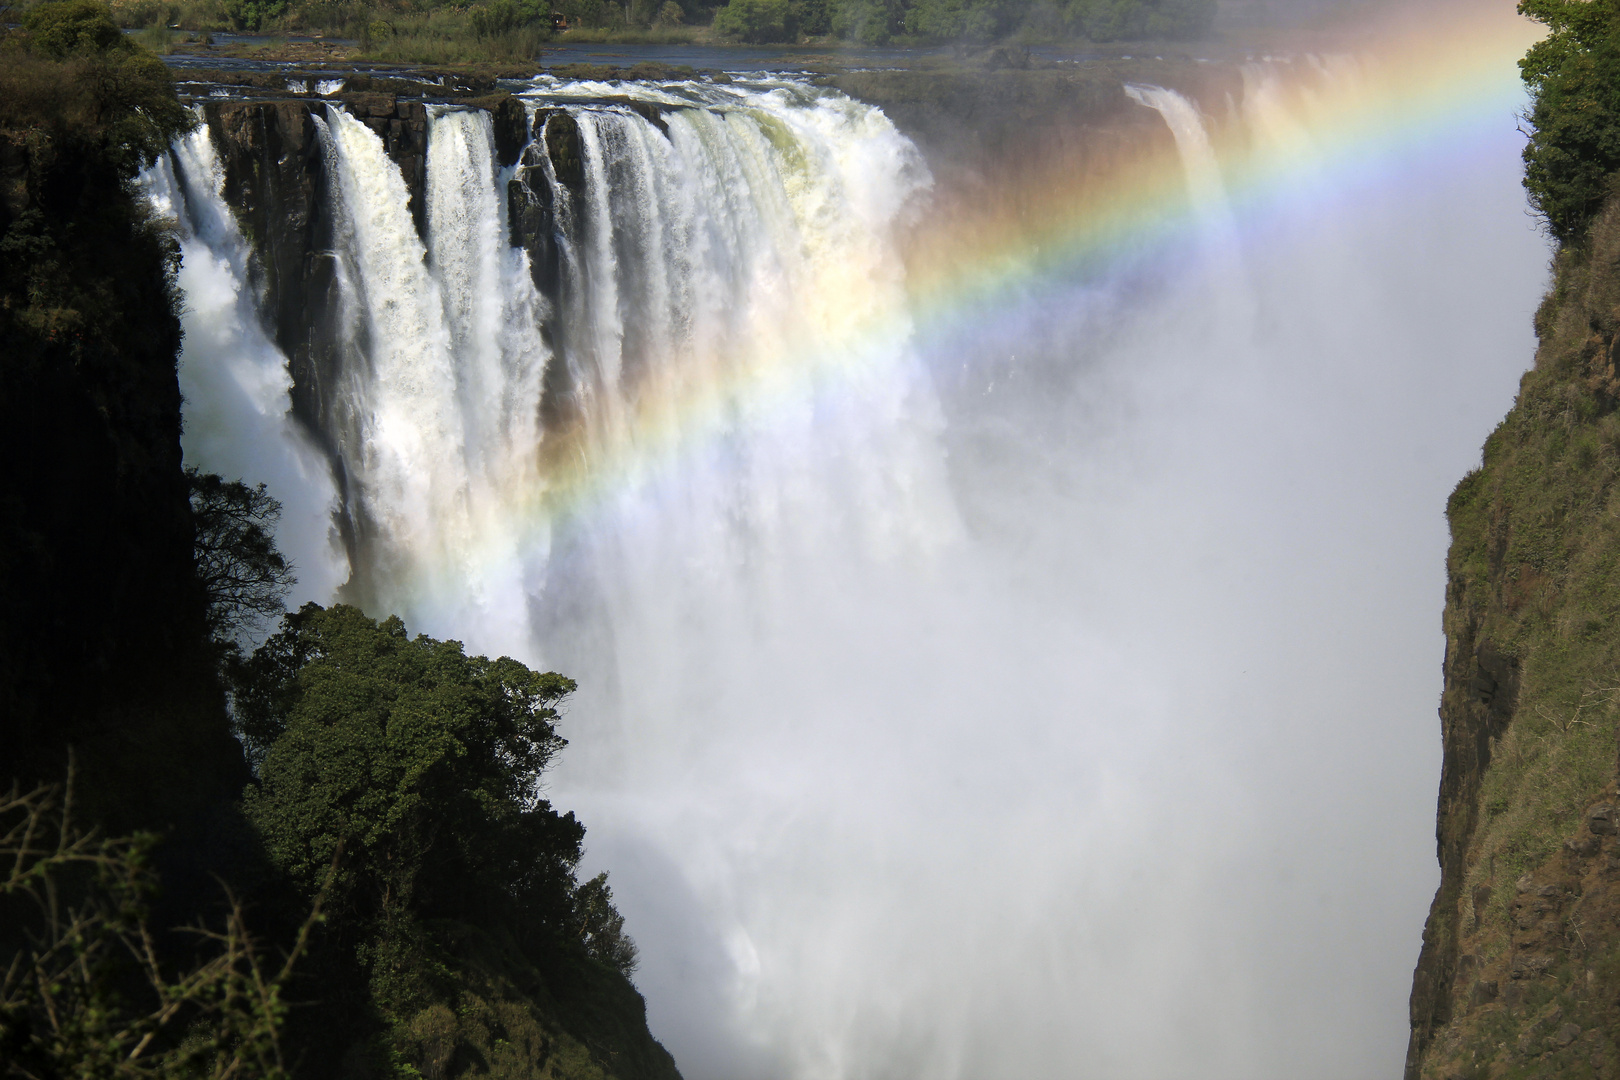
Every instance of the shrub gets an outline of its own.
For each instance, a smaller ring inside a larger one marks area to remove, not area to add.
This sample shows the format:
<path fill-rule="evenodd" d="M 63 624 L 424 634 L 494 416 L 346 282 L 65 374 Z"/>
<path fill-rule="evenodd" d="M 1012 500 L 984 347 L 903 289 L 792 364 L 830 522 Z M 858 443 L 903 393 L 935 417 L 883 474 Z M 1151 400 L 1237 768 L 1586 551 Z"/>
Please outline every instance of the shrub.
<path fill-rule="evenodd" d="M 153 866 L 157 838 L 149 833 L 108 839 L 80 830 L 72 818 L 72 771 L 65 790 L 50 785 L 0 796 L 0 909 L 7 917 L 3 938 L 17 943 L 0 976 L 0 1045 L 6 1077 L 168 1078 L 289 1080 L 281 1046 L 286 984 L 319 916 L 319 900 L 286 959 L 274 963 L 248 930 L 241 906 L 232 899 L 222 927 L 191 927 L 201 954 L 177 972 L 147 914 L 159 885 Z"/>
<path fill-rule="evenodd" d="M 906 32 L 925 38 L 982 41 L 994 38 L 1003 31 L 1008 20 L 1006 6 L 996 0 L 917 0 L 905 15 Z"/>
<path fill-rule="evenodd" d="M 1620 168 L 1620 0 L 1521 0 L 1518 11 L 1545 24 L 1551 32 L 1520 61 L 1521 73 L 1533 96 L 1527 117 L 1532 129 L 1524 154 L 1526 169 L 1524 181 L 1531 204 L 1544 219 L 1548 232 L 1563 244 L 1579 239 L 1609 193 L 1612 175 Z"/>
<path fill-rule="evenodd" d="M 830 19 L 832 33 L 841 38 L 870 45 L 884 45 L 899 27 L 902 9 L 890 0 L 832 0 Z"/>
<path fill-rule="evenodd" d="M 234 29 L 252 31 L 264 29 L 279 20 L 286 14 L 288 7 L 287 0 L 224 0 L 224 8 L 226 16 Z"/>
<path fill-rule="evenodd" d="M 789 0 L 732 0 L 716 13 L 713 24 L 714 31 L 721 36 L 748 43 L 767 43 L 790 42 L 796 39 L 797 28 Z"/>
<path fill-rule="evenodd" d="M 35 7 L 24 15 L 21 26 L 27 35 L 28 49 L 36 56 L 59 61 L 71 58 L 133 52 L 135 45 L 125 39 L 106 5 L 95 0 L 51 0 Z"/>

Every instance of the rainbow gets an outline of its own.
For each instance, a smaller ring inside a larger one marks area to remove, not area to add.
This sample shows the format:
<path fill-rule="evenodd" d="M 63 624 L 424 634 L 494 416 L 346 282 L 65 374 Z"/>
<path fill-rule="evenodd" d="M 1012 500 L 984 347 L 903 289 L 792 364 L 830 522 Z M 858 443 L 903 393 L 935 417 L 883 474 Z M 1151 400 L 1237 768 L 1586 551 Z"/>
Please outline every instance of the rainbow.
<path fill-rule="evenodd" d="M 742 423 L 751 434 L 793 431 L 806 415 L 853 415 L 909 376 L 896 366 L 918 363 L 913 343 L 996 326 L 1048 301 L 1059 303 L 1076 281 L 1101 280 L 1150 258 L 1174 258 L 1208 235 L 1209 216 L 1197 210 L 1187 165 L 1170 138 L 1128 140 L 1115 161 L 1083 160 L 1084 145 L 1003 187 L 989 203 L 975 202 L 940 182 L 927 215 L 881 258 L 852 269 L 824 259 L 796 301 L 797 336 L 760 323 L 735 355 L 675 357 L 631 389 L 586 401 L 576 421 L 544 432 L 537 461 L 533 446 L 516 446 L 468 498 L 463 522 L 443 529 L 428 523 L 423 546 L 405 539 L 376 593 L 353 598 L 407 613 L 460 610 L 516 586 L 522 567 L 553 566 L 556 535 L 619 530 L 652 505 L 683 499 L 686 484 L 717 473 Z M 1377 186 L 1390 175 L 1410 175 L 1413 162 L 1442 162 L 1499 138 L 1526 101 L 1515 62 L 1538 37 L 1538 27 L 1511 11 L 1508 0 L 1493 0 L 1370 21 L 1359 34 L 1279 57 L 1280 50 L 1225 68 L 1233 93 L 1228 101 L 1204 101 L 1201 131 L 1225 212 L 1238 235 L 1259 235 L 1330 191 Z M 1273 123 L 1255 124 L 1255 109 L 1274 108 Z"/>
<path fill-rule="evenodd" d="M 943 323 L 993 319 L 1009 297 L 1039 297 L 1049 282 L 1105 272 L 1115 262 L 1186 241 L 1200 226 L 1188 203 L 1186 177 L 1179 157 L 1160 144 L 1109 170 L 1100 180 L 1092 171 L 1077 178 L 1067 161 L 1027 178 L 1015 197 L 988 208 L 951 207 L 950 226 L 913 236 L 906 260 L 906 302 L 837 331 L 843 350 L 779 354 L 740 367 L 726 384 L 707 386 L 634 413 L 613 445 L 586 446 L 567 439 L 565 451 L 550 453 L 546 491 L 529 495 L 535 513 L 554 521 L 597 513 L 620 493 L 680 472 L 706 451 L 700 432 L 719 434 L 738 399 L 756 413 L 795 402 L 809 373 L 818 394 L 834 400 L 860 381 L 873 357 L 892 355 L 871 342 L 893 342 Z M 1214 117 L 1211 134 L 1232 215 L 1247 228 L 1262 228 L 1269 216 L 1295 203 L 1312 178 L 1332 174 L 1338 186 L 1376 182 L 1397 160 L 1454 155 L 1504 125 L 1525 103 L 1515 62 L 1539 36 L 1541 29 L 1498 0 L 1391 16 L 1332 46 L 1334 52 L 1354 56 L 1354 75 L 1329 77 L 1311 53 L 1264 58 L 1270 68 L 1294 72 L 1281 83 L 1297 123 L 1291 136 L 1257 145 L 1241 124 Z"/>

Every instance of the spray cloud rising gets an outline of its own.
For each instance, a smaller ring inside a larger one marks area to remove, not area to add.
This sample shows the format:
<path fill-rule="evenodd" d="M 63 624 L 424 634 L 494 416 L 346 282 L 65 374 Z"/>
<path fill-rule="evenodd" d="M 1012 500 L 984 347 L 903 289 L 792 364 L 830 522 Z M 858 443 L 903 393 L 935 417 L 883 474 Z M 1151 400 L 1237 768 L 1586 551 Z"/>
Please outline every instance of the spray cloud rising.
<path fill-rule="evenodd" d="M 339 588 L 417 629 L 563 671 L 581 681 L 551 796 L 590 825 L 590 872 L 606 867 L 641 950 L 650 1024 L 692 1078 L 1357 1077 L 1394 1074 L 1404 1048 L 1406 988 L 1432 886 L 1445 492 L 1470 465 L 1527 359 L 1546 250 L 1523 213 L 1511 110 L 1443 152 L 1412 149 L 1350 174 L 1334 167 L 1319 103 L 1384 77 L 1365 61 L 1255 64 L 1224 118 L 1160 87 L 1129 88 L 1174 134 L 1187 228 L 1102 272 L 1051 273 L 983 318 L 936 313 L 909 290 L 901 240 L 931 183 L 920 156 L 876 109 L 788 80 L 630 90 L 670 106 L 660 122 L 599 99 L 626 87 L 538 84 L 532 98 L 578 126 L 584 182 L 571 187 L 542 154 L 501 171 L 486 114 L 444 109 L 430 120 L 425 239 L 411 222 L 403 182 L 375 135 L 335 106 L 320 119 L 333 196 L 345 359 L 326 442 L 348 482 L 341 507 L 332 466 L 288 417 L 286 363 L 259 329 L 246 263 L 204 127 L 144 182 L 183 226 L 188 460 L 272 486 L 305 596 L 326 601 Z M 525 251 L 507 246 L 507 182 L 515 175 L 557 207 L 559 275 L 550 295 L 536 288 Z M 1257 220 L 1234 193 L 1212 129 L 1292 158 L 1288 199 Z M 352 563 L 335 540 L 334 511 L 358 539 Z"/>

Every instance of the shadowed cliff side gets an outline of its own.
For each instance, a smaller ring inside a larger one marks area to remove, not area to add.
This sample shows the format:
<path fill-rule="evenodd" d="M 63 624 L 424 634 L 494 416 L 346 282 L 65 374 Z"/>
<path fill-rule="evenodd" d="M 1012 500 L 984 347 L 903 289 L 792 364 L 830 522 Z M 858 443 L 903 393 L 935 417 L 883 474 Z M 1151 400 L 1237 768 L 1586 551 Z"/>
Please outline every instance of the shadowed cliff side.
<path fill-rule="evenodd" d="M 1411 998 L 1412 1030 L 1407 1078 L 1620 1077 L 1620 819 L 1616 743 L 1620 720 L 1620 350 L 1620 205 L 1612 202 L 1580 244 L 1566 246 L 1555 264 L 1555 285 L 1536 316 L 1541 345 L 1513 408 L 1485 445 L 1482 466 L 1462 479 L 1447 505 L 1453 540 L 1448 562 L 1445 680 L 1441 708 L 1444 754 L 1438 829 L 1442 882 L 1428 919 Z"/>
<path fill-rule="evenodd" d="M 236 654 L 216 615 L 223 587 L 198 569 L 218 537 L 197 494 L 220 482 L 182 467 L 179 360 L 183 300 L 174 284 L 181 251 L 171 227 L 154 220 L 131 182 L 193 124 L 161 62 L 126 39 L 95 0 L 40 4 L 0 39 L 0 436 L 8 467 L 0 477 L 0 839 L 7 842 L 8 873 L 0 881 L 0 1076 L 114 1075 L 415 1077 L 502 1076 L 679 1080 L 673 1061 L 647 1030 L 644 1003 L 626 976 L 634 958 L 603 876 L 580 884 L 573 875 L 585 829 L 567 814 L 549 877 L 519 896 L 544 895 L 547 911 L 499 909 L 500 888 L 471 889 L 468 873 L 438 872 L 441 903 L 399 901 L 380 915 L 329 905 L 306 942 L 313 897 L 290 886 L 288 869 L 264 856 L 265 819 L 244 819 L 238 799 L 262 790 L 233 731 L 221 669 Z M 282 256 L 264 261 L 260 288 L 295 307 L 318 295 L 320 236 L 309 231 L 325 189 L 307 108 L 270 109 L 209 119 L 238 127 L 226 173 L 248 229 Z M 256 1028 L 263 1061 L 232 1052 L 234 1036 L 203 1042 L 191 1020 L 218 1002 L 247 953 L 214 965 L 215 982 L 200 983 L 186 970 L 208 947 L 168 930 L 194 920 L 216 923 L 226 882 L 245 903 L 230 931 L 237 947 L 301 955 L 259 1011 L 219 1008 Z M 354 102 L 420 191 L 424 106 L 375 93 Z M 414 815 L 443 855 L 445 806 L 462 792 L 453 783 Z M 72 752 L 78 765 L 71 797 L 32 787 L 62 779 Z M 507 876 L 526 886 L 541 877 L 528 859 L 511 859 Z M 284 847 L 313 840 L 302 818 L 277 834 Z M 259 522 L 274 518 L 274 499 L 260 488 Z M 353 867 L 355 844 L 320 866 Z M 188 1067 L 223 1046 L 212 1067 Z"/>
<path fill-rule="evenodd" d="M 178 826 L 235 797 L 246 775 L 240 750 L 230 734 L 206 626 L 206 597 L 193 565 L 193 526 L 181 460 L 181 399 L 175 367 L 182 329 L 172 277 L 178 254 L 171 237 L 151 223 L 126 184 L 191 119 L 175 100 L 162 62 L 126 44 L 115 27 L 92 6 L 68 8 L 67 18 L 0 41 L 0 451 L 6 463 L 0 482 L 0 783 L 61 781 L 71 746 L 79 755 L 79 819 L 117 832 Z"/>

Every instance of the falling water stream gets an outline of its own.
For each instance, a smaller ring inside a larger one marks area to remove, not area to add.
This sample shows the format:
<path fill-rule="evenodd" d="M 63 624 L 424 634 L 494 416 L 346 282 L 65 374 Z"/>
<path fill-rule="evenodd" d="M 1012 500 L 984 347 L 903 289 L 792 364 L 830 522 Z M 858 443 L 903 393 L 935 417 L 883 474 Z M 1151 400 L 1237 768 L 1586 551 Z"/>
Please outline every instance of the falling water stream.
<path fill-rule="evenodd" d="M 1521 215 L 1511 115 L 1452 163 L 1411 156 L 1373 180 L 1302 172 L 1300 201 L 1246 229 L 1199 106 L 1168 89 L 1129 88 L 1175 135 L 1194 228 L 1146 258 L 1154 284 L 1126 294 L 1103 272 L 1043 283 L 992 321 L 919 323 L 902 252 L 933 182 L 917 150 L 878 109 L 788 78 L 726 85 L 535 84 L 528 103 L 577 124 L 585 182 L 571 187 L 542 153 L 500 169 L 488 114 L 435 106 L 428 135 L 425 238 L 411 220 L 405 183 L 376 135 L 333 103 L 317 116 L 333 194 L 344 360 L 328 460 L 288 415 L 286 363 L 266 337 L 206 126 L 142 181 L 182 227 L 187 461 L 268 485 L 287 507 L 279 539 L 301 568 L 300 598 L 353 597 L 422 631 L 566 672 L 579 681 L 550 795 L 588 823 L 588 871 L 606 868 L 640 949 L 650 1024 L 692 1080 L 1048 1077 L 1357 1078 L 1399 1070 L 1407 982 L 1434 876 L 1432 838 L 1445 492 L 1469 464 L 1527 360 L 1545 250 Z M 1371 77 L 1350 63 L 1319 65 L 1305 93 L 1271 66 L 1253 66 L 1222 124 L 1255 146 L 1284 141 L 1310 159 L 1318 83 Z M 560 274 L 550 293 L 536 286 L 527 250 L 509 246 L 508 184 L 515 179 L 556 207 Z M 659 120 L 601 99 L 613 93 L 663 105 Z M 359 548 L 339 545 L 333 515 L 346 515 Z"/>

